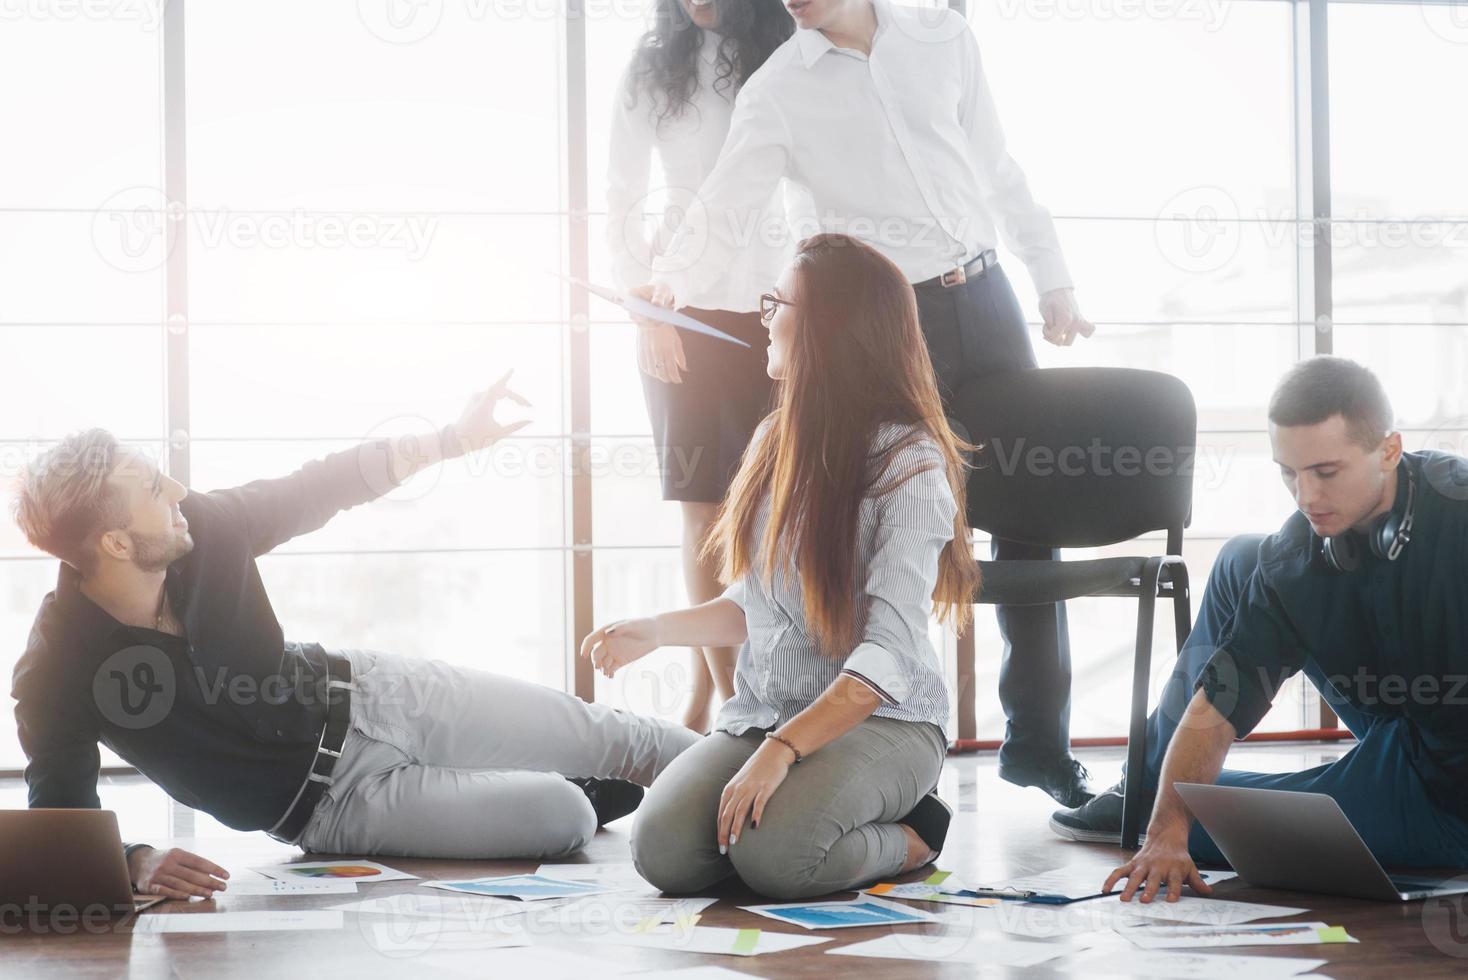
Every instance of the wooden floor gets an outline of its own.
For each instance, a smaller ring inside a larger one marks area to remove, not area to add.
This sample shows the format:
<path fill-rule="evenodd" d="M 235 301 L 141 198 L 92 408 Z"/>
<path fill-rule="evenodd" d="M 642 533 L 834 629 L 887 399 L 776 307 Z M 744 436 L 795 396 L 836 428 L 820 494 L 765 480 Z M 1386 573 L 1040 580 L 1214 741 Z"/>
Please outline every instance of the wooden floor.
<path fill-rule="evenodd" d="M 164 977 L 197 978 L 484 976 L 525 976 L 525 962 L 496 949 L 454 954 L 390 955 L 379 950 L 352 914 L 342 931 L 133 936 L 125 923 L 98 934 L 46 935 L 0 934 L 0 977 Z M 1219 886 L 1220 896 L 1310 909 L 1309 919 L 1345 926 L 1360 944 L 1296 947 L 1280 954 L 1329 960 L 1318 972 L 1341 980 L 1390 976 L 1421 978 L 1468 976 L 1468 903 L 1390 905 L 1252 889 L 1235 880 Z M 996 778 L 992 755 L 951 758 L 940 790 L 960 811 L 939 867 L 978 882 L 1081 863 L 1094 867 L 1099 877 L 1123 857 L 1116 849 L 1059 841 L 1044 826 L 1052 807 L 1042 793 L 1010 787 Z M 979 970 L 969 965 L 826 957 L 825 950 L 883 935 L 886 929 L 846 929 L 826 933 L 835 941 L 812 948 L 745 958 L 617 947 L 588 940 L 541 941 L 610 964 L 650 971 L 714 965 L 752 976 L 779 978 L 878 976 L 888 979 L 973 976 Z M 231 834 L 174 842 L 212 858 L 237 874 L 249 867 L 299 858 L 300 853 L 260 835 Z M 353 900 L 349 895 L 284 898 L 228 897 L 207 903 L 167 903 L 146 914 L 206 914 L 227 909 L 316 908 Z M 1339 751 L 1332 747 L 1241 748 L 1230 760 L 1231 767 L 1279 770 L 1313 765 Z M 387 863 L 427 878 L 458 878 L 531 871 L 535 862 L 455 862 L 385 859 Z M 702 925 L 800 931 L 736 909 L 756 898 L 736 886 L 710 892 L 721 900 L 703 914 Z M 604 830 L 578 860 L 596 863 L 628 862 L 629 819 Z M 1063 959 L 1029 970 L 982 969 L 985 976 L 1068 976 Z M 995 930 L 985 910 L 973 910 L 971 924 L 915 927 L 933 934 L 959 929 Z M 1086 760 L 1102 780 L 1117 773 L 1116 755 L 1091 753 Z M 416 881 L 364 885 L 361 898 L 415 890 Z M 0 783 L 0 805 L 14 807 L 17 785 Z M 1217 951 L 1270 956 L 1270 950 L 1243 948 Z"/>

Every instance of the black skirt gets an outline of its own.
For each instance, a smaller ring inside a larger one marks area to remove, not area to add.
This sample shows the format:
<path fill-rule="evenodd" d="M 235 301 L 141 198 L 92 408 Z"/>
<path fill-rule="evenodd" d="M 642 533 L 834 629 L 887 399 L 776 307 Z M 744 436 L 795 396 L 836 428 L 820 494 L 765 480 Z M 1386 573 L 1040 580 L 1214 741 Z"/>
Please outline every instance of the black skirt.
<path fill-rule="evenodd" d="M 718 503 L 726 493 L 756 426 L 772 408 L 773 383 L 766 372 L 769 336 L 757 312 L 742 313 L 685 308 L 680 312 L 751 344 L 746 348 L 693 331 L 678 330 L 687 364 L 679 384 L 668 384 L 643 373 L 642 380 L 660 466 L 663 500 Z"/>

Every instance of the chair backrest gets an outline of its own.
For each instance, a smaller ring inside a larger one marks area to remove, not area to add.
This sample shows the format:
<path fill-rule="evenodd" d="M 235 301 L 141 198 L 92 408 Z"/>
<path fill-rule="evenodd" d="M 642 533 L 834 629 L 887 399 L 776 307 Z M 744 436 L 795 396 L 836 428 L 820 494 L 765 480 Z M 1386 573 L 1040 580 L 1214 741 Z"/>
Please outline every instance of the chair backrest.
<path fill-rule="evenodd" d="M 1192 478 L 1196 448 L 1196 406 L 1187 385 L 1174 376 L 1152 371 L 1100 367 L 1028 370 L 987 376 L 962 385 L 948 409 L 958 435 L 980 446 L 968 478 L 967 523 L 994 536 L 1052 549 L 1096 547 L 1122 542 L 1152 531 L 1167 530 L 1170 550 L 1181 545 L 1182 530 L 1191 518 Z"/>

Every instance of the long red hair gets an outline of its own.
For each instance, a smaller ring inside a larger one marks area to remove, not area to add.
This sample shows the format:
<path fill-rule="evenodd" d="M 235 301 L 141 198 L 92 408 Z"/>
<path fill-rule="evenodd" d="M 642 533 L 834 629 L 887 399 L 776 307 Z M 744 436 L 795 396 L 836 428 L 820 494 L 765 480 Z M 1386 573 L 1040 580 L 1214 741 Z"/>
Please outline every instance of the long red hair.
<path fill-rule="evenodd" d="M 844 234 L 820 234 L 801 241 L 793 262 L 796 323 L 767 431 L 747 450 L 705 545 L 705 554 L 720 558 L 726 583 L 753 571 L 768 580 L 792 559 L 802 587 L 805 616 L 823 653 L 844 657 L 855 647 L 865 610 L 859 607 L 858 539 L 861 504 L 868 495 L 886 493 L 924 468 L 888 474 L 888 464 L 898 451 L 926 436 L 938 445 L 957 509 L 952 538 L 941 552 L 934 598 L 940 617 L 962 632 L 969 624 L 980 573 L 970 545 L 965 509 L 966 452 L 974 448 L 958 438 L 947 422 L 919 321 L 915 293 L 895 264 L 870 246 Z M 885 422 L 915 426 L 912 435 L 876 452 L 873 440 Z M 768 494 L 771 508 L 761 542 L 753 541 L 757 517 Z"/>

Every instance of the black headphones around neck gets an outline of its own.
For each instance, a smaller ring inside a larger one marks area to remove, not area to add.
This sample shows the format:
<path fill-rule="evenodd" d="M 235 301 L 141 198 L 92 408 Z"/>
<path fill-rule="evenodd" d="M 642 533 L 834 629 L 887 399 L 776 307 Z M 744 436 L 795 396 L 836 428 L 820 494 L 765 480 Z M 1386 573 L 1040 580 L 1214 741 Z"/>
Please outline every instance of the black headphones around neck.
<path fill-rule="evenodd" d="M 1407 497 L 1402 511 L 1398 513 L 1395 506 L 1387 512 L 1377 516 L 1365 532 L 1349 530 L 1342 534 L 1321 539 L 1320 553 L 1328 566 L 1338 572 L 1352 573 L 1360 567 L 1362 556 L 1361 537 L 1365 539 L 1367 548 L 1376 558 L 1394 562 L 1410 542 L 1415 510 L 1416 480 L 1411 464 L 1404 463 L 1407 479 Z"/>

